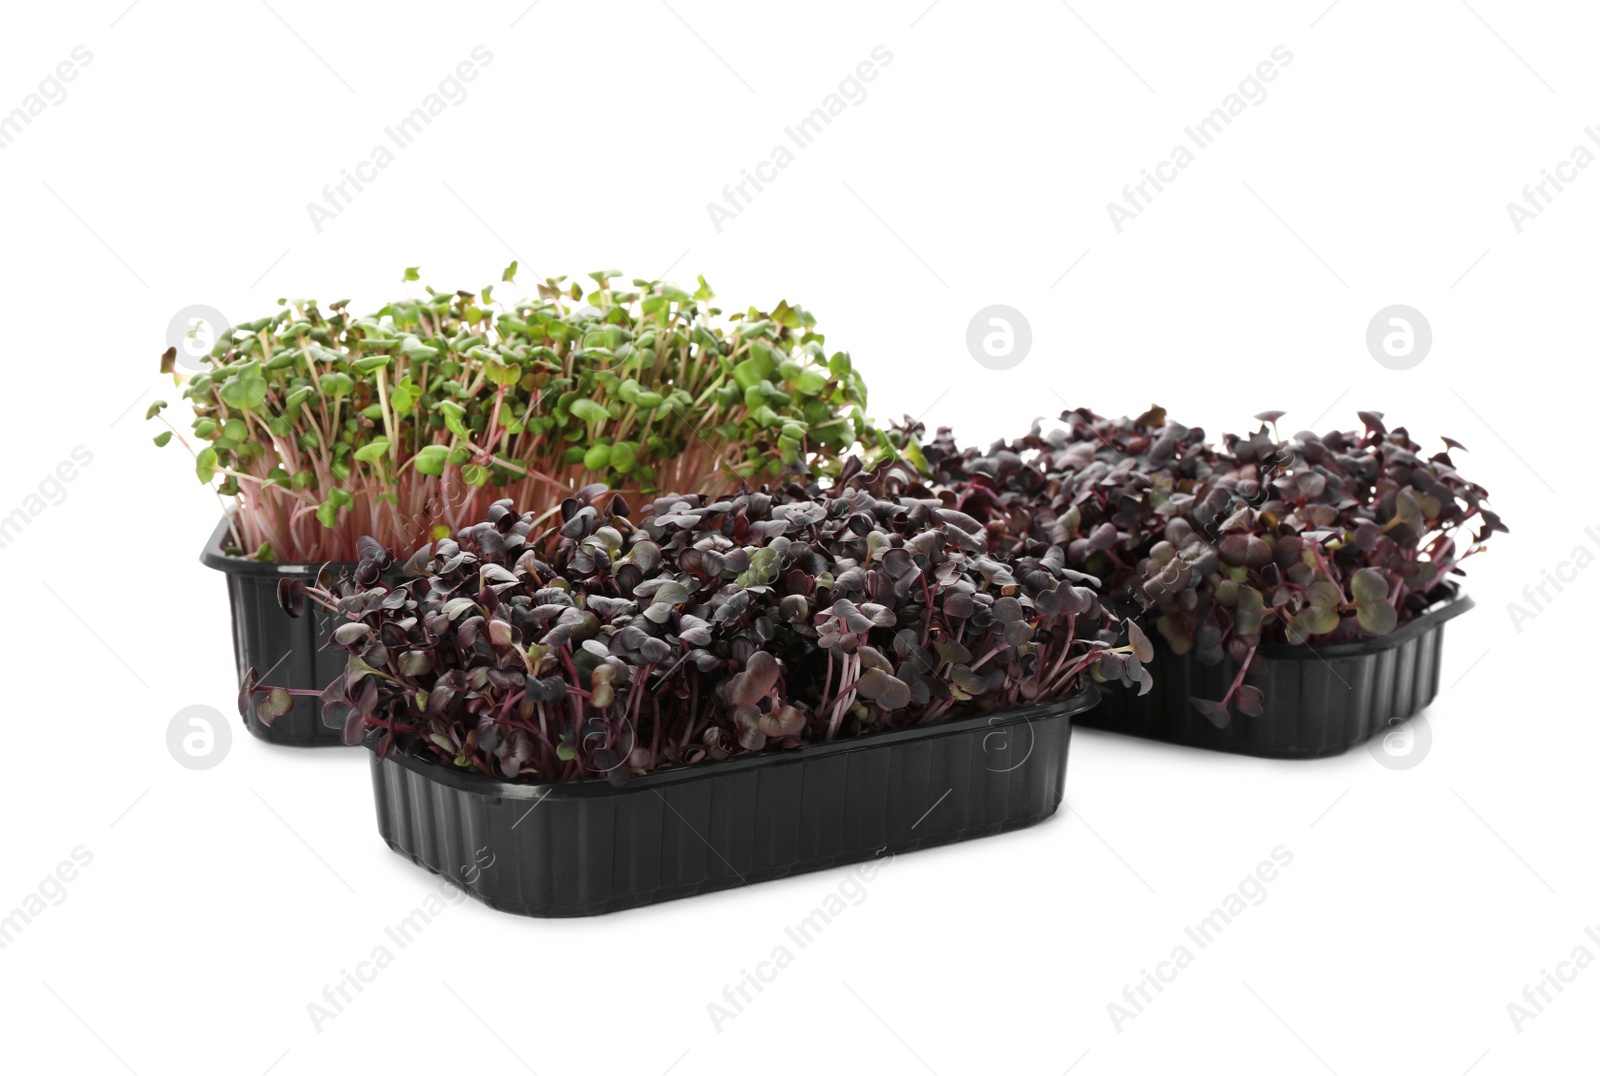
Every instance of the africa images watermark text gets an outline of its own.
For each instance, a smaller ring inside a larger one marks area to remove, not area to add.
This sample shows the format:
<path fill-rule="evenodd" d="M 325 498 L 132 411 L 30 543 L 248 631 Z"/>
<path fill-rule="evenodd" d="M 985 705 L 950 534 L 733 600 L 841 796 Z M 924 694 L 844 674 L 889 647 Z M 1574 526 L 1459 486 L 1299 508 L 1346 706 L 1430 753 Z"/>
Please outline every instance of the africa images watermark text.
<path fill-rule="evenodd" d="M 467 84 L 477 79 L 481 70 L 493 63 L 494 55 L 484 45 L 478 45 L 471 50 L 470 57 L 459 62 L 417 106 L 393 125 L 384 128 L 384 133 L 394 148 L 381 142 L 373 147 L 366 160 L 359 161 L 351 169 L 341 169 L 341 179 L 322 188 L 323 203 L 307 202 L 306 209 L 311 223 L 318 233 L 322 232 L 324 222 L 333 220 L 352 205 L 357 194 L 361 192 L 397 159 L 396 150 L 407 150 L 446 108 L 464 103 L 468 96 Z"/>
<path fill-rule="evenodd" d="M 1189 144 L 1179 142 L 1169 153 L 1169 159 L 1157 162 L 1151 169 L 1141 169 L 1141 180 L 1122 187 L 1123 203 L 1108 202 L 1106 208 L 1112 226 L 1118 234 L 1122 233 L 1125 222 L 1131 222 L 1153 205 L 1156 195 L 1160 193 L 1197 159 L 1196 150 L 1203 151 L 1215 143 L 1225 129 L 1250 106 L 1259 106 L 1269 97 L 1266 84 L 1276 80 L 1279 72 L 1293 63 L 1294 54 L 1281 44 L 1273 48 L 1268 59 L 1264 59 L 1214 108 L 1197 122 L 1184 128 Z"/>
<path fill-rule="evenodd" d="M 1136 1020 L 1179 975 L 1195 961 L 1196 950 L 1203 951 L 1214 942 L 1252 906 L 1259 906 L 1269 898 L 1268 886 L 1294 861 L 1294 853 L 1281 844 L 1271 849 L 1270 860 L 1264 859 L 1196 925 L 1184 927 L 1184 935 L 1197 946 L 1192 950 L 1185 941 L 1173 947 L 1167 959 L 1157 962 L 1154 971 L 1141 967 L 1136 983 L 1123 986 L 1121 998 L 1108 1003 L 1106 1009 L 1114 1029 L 1121 1034 L 1126 1023 Z"/>
<path fill-rule="evenodd" d="M 826 128 L 850 106 L 860 106 L 868 97 L 866 83 L 874 81 L 881 70 L 891 65 L 895 56 L 882 44 L 872 48 L 869 58 L 862 61 L 838 83 L 836 90 L 827 94 L 819 105 L 793 125 L 784 127 L 784 134 L 800 151 L 809 148 Z M 724 221 L 730 221 L 753 205 L 755 197 L 798 158 L 787 144 L 779 143 L 770 152 L 768 159 L 757 162 L 754 167 L 740 170 L 742 177 L 737 183 L 726 185 L 722 188 L 723 202 L 708 202 L 705 209 L 717 233 L 722 233 Z"/>
<path fill-rule="evenodd" d="M 74 81 L 82 69 L 87 68 L 94 61 L 94 55 L 83 44 L 73 47 L 68 59 L 63 60 L 38 83 L 36 90 L 24 96 L 21 106 L 11 109 L 9 113 L 0 113 L 0 151 L 8 148 L 34 120 L 45 112 L 47 107 L 63 103 L 68 97 L 67 83 Z"/>

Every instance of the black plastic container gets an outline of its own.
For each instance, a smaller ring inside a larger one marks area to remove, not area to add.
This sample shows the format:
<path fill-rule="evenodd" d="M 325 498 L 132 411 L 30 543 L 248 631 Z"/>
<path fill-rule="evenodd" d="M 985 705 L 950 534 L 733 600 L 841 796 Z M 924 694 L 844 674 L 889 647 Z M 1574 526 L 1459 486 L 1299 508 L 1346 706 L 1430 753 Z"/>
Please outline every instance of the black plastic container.
<path fill-rule="evenodd" d="M 289 617 L 277 603 L 277 583 L 285 577 L 313 581 L 322 564 L 266 564 L 222 552 L 230 524 L 226 516 L 219 524 L 201 554 L 201 563 L 226 574 L 232 615 L 234 649 L 239 680 L 254 666 L 263 685 L 320 691 L 343 672 L 347 656 L 343 650 L 328 646 L 334 624 L 329 613 L 310 605 L 300 618 Z M 275 744 L 306 747 L 343 745 L 341 727 L 330 727 L 322 721 L 320 702 L 316 698 L 297 696 L 291 709 L 266 727 L 252 714 L 243 721 L 253 736 Z M 353 569 L 354 565 L 337 563 L 330 566 L 334 571 Z"/>
<path fill-rule="evenodd" d="M 1146 696 L 1115 687 L 1105 689 L 1102 705 L 1080 719 L 1081 725 L 1184 745 L 1271 758 L 1316 758 L 1340 754 L 1423 710 L 1438 693 L 1444 624 L 1472 607 L 1474 602 L 1451 585 L 1422 613 L 1384 637 L 1327 645 L 1267 644 L 1257 654 L 1265 659 L 1265 675 L 1246 679 L 1263 692 L 1263 714 L 1255 717 L 1234 713 L 1226 727 L 1218 728 L 1192 705 L 1191 698 L 1222 700 L 1238 671 L 1237 663 L 1230 659 L 1209 667 L 1189 655 L 1177 656 L 1154 634 L 1155 661 L 1147 666 L 1155 683 Z"/>
<path fill-rule="evenodd" d="M 448 878 L 494 909 L 541 917 L 594 915 L 1027 827 L 1054 814 L 1063 796 L 1072 718 L 1094 706 L 1098 693 L 1091 687 L 1070 699 L 923 727 L 633 777 L 620 789 L 601 779 L 541 784 L 514 783 L 474 775 L 426 759 L 394 753 L 371 764 L 379 832 L 393 850 Z"/>

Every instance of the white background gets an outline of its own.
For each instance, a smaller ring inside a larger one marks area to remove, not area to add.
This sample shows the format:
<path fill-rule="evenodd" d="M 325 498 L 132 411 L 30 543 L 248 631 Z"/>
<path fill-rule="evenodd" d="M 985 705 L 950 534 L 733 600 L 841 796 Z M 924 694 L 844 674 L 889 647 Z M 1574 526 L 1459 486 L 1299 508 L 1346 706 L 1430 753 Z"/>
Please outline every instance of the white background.
<path fill-rule="evenodd" d="M 1059 0 L 728 3 L 707 0 L 505 3 L 110 2 L 9 6 L 0 46 L 0 114 L 18 105 L 80 44 L 94 59 L 0 155 L 0 280 L 9 310 L 3 515 L 81 444 L 94 458 L 5 552 L 7 780 L 0 784 L 0 912 L 21 903 L 79 845 L 94 859 L 0 954 L 0 1053 L 11 1071 L 276 1074 L 405 1071 L 673 1074 L 763 1072 L 1457 1074 L 1590 1071 L 1600 970 L 1586 969 L 1536 1018 L 1515 1027 L 1506 1006 L 1599 929 L 1592 635 L 1600 572 L 1588 567 L 1519 631 L 1506 606 L 1589 538 L 1594 272 L 1600 169 L 1588 168 L 1518 233 L 1505 207 L 1587 139 L 1597 87 L 1592 10 L 1503 0 L 1202 5 Z M 727 305 L 802 302 L 867 373 L 877 418 L 911 413 L 982 444 L 1070 404 L 1122 415 L 1161 401 L 1188 424 L 1246 432 L 1254 411 L 1283 408 L 1287 429 L 1354 427 L 1356 408 L 1380 409 L 1433 450 L 1447 433 L 1514 531 L 1468 565 L 1477 611 L 1451 624 L 1430 749 L 1412 769 L 1385 768 L 1366 749 L 1303 765 L 1199 753 L 1086 731 L 1074 737 L 1066 806 L 1036 829 L 900 858 L 740 1016 L 715 1028 L 706 1008 L 843 881 L 842 869 L 590 920 L 544 922 L 453 906 L 336 1018 L 316 1026 L 306 1009 L 436 885 L 388 849 L 374 831 L 365 752 L 272 750 L 233 725 L 232 750 L 213 770 L 187 771 L 167 754 L 167 722 L 191 704 L 235 712 L 224 581 L 195 560 L 218 512 L 181 455 L 153 449 L 143 410 L 165 387 L 155 369 L 173 313 L 200 302 L 247 321 L 287 294 L 374 305 L 400 293 L 404 265 L 439 287 L 482 287 L 514 256 L 535 273 L 707 276 Z M 319 234 L 305 210 L 479 44 L 494 58 L 446 113 Z M 1119 235 L 1105 210 L 1281 44 L 1294 58 L 1251 106 Z M 1279 844 L 1294 863 L 1138 1017 L 1116 1027 L 1107 1009 Z M 880 44 L 894 57 L 846 112 L 720 233 L 706 210 Z M 963 342 L 973 313 L 1000 302 L 1026 314 L 1033 350 L 1006 373 L 981 368 Z M 1435 340 L 1421 365 L 1396 373 L 1367 354 L 1367 321 L 1395 302 L 1423 311 Z"/>

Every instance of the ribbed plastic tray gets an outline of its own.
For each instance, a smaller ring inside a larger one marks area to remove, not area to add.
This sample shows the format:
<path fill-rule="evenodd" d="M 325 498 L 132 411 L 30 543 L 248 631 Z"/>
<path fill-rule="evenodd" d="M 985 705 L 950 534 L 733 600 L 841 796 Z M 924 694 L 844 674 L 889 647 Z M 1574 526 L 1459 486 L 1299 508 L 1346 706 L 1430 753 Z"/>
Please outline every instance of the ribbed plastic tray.
<path fill-rule="evenodd" d="M 923 727 L 648 774 L 616 787 L 601 779 L 535 784 L 494 780 L 398 752 L 371 761 L 379 832 L 392 849 L 458 885 L 493 908 L 532 916 L 561 917 L 599 914 L 1022 828 L 1053 815 L 1063 797 L 1072 718 L 1094 706 L 1099 695 L 1092 686 L 1073 698 Z"/>
<path fill-rule="evenodd" d="M 1155 659 L 1148 667 L 1155 684 L 1145 696 L 1114 686 L 1106 687 L 1102 704 L 1078 721 L 1084 726 L 1190 746 L 1270 758 L 1314 758 L 1340 754 L 1423 710 L 1438 693 L 1444 624 L 1472 607 L 1473 601 L 1453 587 L 1423 613 L 1385 636 L 1347 643 L 1263 646 L 1258 653 L 1265 659 L 1265 673 L 1245 680 L 1263 691 L 1263 712 L 1259 717 L 1234 713 L 1226 727 L 1218 728 L 1192 705 L 1191 698 L 1222 700 L 1239 668 L 1230 658 L 1208 667 L 1189 655 L 1175 655 L 1159 636 L 1153 636 Z"/>
<path fill-rule="evenodd" d="M 334 624 L 328 613 L 310 605 L 300 618 L 290 618 L 278 604 L 276 590 L 281 578 L 314 579 L 322 564 L 273 564 L 227 555 L 221 548 L 229 529 L 226 516 L 219 523 L 199 558 L 203 564 L 226 574 L 232 617 L 234 649 L 239 680 L 254 666 L 263 685 L 321 691 L 344 671 L 347 655 L 342 649 L 328 646 Z M 322 721 L 321 704 L 316 698 L 297 696 L 291 709 L 266 727 L 254 715 L 254 707 L 243 722 L 254 736 L 275 744 L 306 747 L 343 745 L 341 727 L 330 727 Z M 337 573 L 355 568 L 352 564 L 337 563 L 329 566 Z"/>

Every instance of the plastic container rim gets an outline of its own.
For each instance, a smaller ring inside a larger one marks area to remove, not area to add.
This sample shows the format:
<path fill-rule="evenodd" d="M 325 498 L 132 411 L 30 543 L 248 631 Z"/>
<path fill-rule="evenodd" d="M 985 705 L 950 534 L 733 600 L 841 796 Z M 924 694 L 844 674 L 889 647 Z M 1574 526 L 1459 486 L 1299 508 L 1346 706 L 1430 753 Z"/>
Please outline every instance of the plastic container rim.
<path fill-rule="evenodd" d="M 1311 643 L 1300 644 L 1272 643 L 1259 648 L 1258 655 L 1271 660 L 1310 660 L 1371 654 L 1395 647 L 1474 608 L 1475 602 L 1453 582 L 1440 583 L 1447 593 L 1433 601 L 1420 613 L 1386 635 L 1322 645 Z"/>
<path fill-rule="evenodd" d="M 1092 709 L 1100 700 L 1100 689 L 1090 681 L 1076 693 L 1065 698 L 928 725 L 837 740 L 786 752 L 756 754 L 695 766 L 682 766 L 630 778 L 620 789 L 604 778 L 535 783 L 510 781 L 445 767 L 442 763 L 395 750 L 378 760 L 376 738 L 368 736 L 363 745 L 373 752 L 373 761 L 393 761 L 429 780 L 463 792 L 502 799 L 542 801 L 547 798 L 590 798 L 622 794 L 636 790 L 649 790 L 772 766 L 799 763 L 905 742 L 976 731 L 987 726 L 1000 729 L 1045 718 L 1071 717 Z"/>
<path fill-rule="evenodd" d="M 325 565 L 335 571 L 356 566 L 353 562 L 339 561 L 282 563 L 257 561 L 224 553 L 222 543 L 230 528 L 232 516 L 224 515 L 203 548 L 199 559 L 204 566 L 229 574 L 314 578 Z"/>

